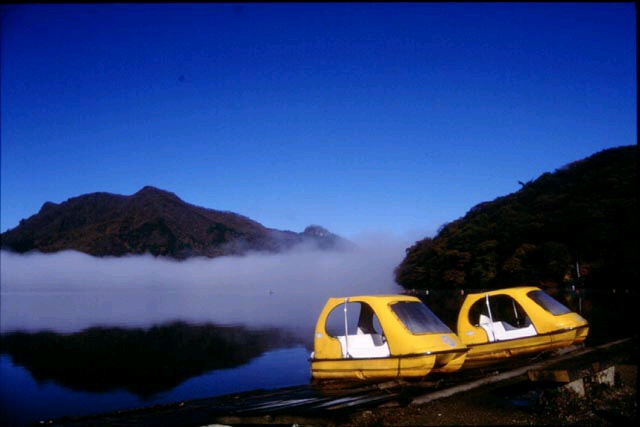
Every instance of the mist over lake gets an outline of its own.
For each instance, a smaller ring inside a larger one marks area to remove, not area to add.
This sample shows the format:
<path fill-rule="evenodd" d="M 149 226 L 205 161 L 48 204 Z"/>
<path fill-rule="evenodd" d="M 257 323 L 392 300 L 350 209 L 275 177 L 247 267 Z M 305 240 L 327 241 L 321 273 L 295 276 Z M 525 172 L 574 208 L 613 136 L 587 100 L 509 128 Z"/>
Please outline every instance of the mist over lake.
<path fill-rule="evenodd" d="M 308 359 L 316 318 L 328 297 L 398 292 L 402 289 L 394 283 L 393 272 L 412 241 L 381 235 L 370 235 L 363 238 L 349 251 L 319 251 L 305 246 L 283 254 L 256 253 L 240 257 L 200 258 L 178 261 L 146 255 L 115 258 L 98 258 L 72 251 L 49 254 L 35 253 L 21 255 L 0 251 L 0 330 L 1 334 L 0 399 L 3 420 L 17 425 L 68 415 L 80 415 L 262 388 L 272 388 L 305 383 L 309 380 Z"/>
<path fill-rule="evenodd" d="M 97 258 L 71 251 L 48 254 L 35 253 L 20 255 L 4 251 L 0 254 L 2 295 L 0 332 L 47 329 L 62 332 L 73 332 L 91 326 L 119 325 L 146 326 L 169 320 L 257 326 L 300 327 L 301 322 L 312 326 L 327 297 L 377 293 L 396 293 L 401 289 L 393 281 L 393 270 L 402 259 L 408 242 L 386 236 L 367 236 L 353 250 L 329 252 L 302 248 L 283 254 L 253 254 L 241 257 L 200 258 L 179 261 L 149 256 L 133 256 L 118 258 Z"/>

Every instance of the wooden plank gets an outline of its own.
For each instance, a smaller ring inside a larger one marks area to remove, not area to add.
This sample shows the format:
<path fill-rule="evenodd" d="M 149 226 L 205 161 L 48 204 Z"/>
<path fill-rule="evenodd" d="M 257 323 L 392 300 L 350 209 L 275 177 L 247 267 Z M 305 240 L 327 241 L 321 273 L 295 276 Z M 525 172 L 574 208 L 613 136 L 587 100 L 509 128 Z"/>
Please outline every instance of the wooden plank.
<path fill-rule="evenodd" d="M 246 425 L 306 425 L 310 426 L 317 425 L 327 425 L 327 417 L 303 415 L 288 415 L 284 414 L 273 416 L 272 415 L 258 416 L 224 415 L 212 419 L 212 423 L 231 426 Z"/>
<path fill-rule="evenodd" d="M 529 380 L 535 382 L 548 382 L 567 383 L 587 377 L 590 377 L 607 368 L 606 364 L 594 363 L 588 366 L 579 366 L 557 369 L 550 368 L 548 369 L 532 369 L 527 372 Z"/>
<path fill-rule="evenodd" d="M 537 382 L 550 382 L 567 383 L 571 381 L 569 370 L 533 369 L 527 372 L 528 377 L 530 381 Z"/>
<path fill-rule="evenodd" d="M 632 339 L 626 338 L 597 347 L 591 348 L 585 348 L 571 352 L 550 360 L 522 367 L 485 378 L 483 378 L 439 391 L 433 392 L 415 397 L 410 403 L 410 405 L 417 405 L 427 403 L 438 399 L 452 396 L 458 393 L 475 389 L 479 387 L 509 380 L 519 377 L 527 378 L 527 372 L 530 370 L 541 370 L 552 366 L 561 362 L 581 356 L 609 351 L 616 347 L 631 343 Z"/>
<path fill-rule="evenodd" d="M 334 411 L 336 410 L 349 408 L 356 407 L 367 406 L 378 403 L 387 402 L 396 398 L 398 394 L 385 394 L 383 395 L 373 395 L 375 396 L 368 395 L 353 397 L 346 399 L 342 399 L 338 401 L 333 401 L 326 405 L 323 405 L 326 409 Z"/>

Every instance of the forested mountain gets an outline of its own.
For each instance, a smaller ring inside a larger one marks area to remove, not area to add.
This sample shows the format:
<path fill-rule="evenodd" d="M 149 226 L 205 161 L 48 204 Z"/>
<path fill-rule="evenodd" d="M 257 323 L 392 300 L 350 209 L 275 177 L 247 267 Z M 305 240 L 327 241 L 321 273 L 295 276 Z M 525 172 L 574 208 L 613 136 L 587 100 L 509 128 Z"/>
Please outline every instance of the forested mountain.
<path fill-rule="evenodd" d="M 147 186 L 133 195 L 127 196 L 100 192 L 78 196 L 59 204 L 46 202 L 38 213 L 21 222 L 18 226 L 0 235 L 0 241 L 3 249 L 22 253 L 30 251 L 53 252 L 70 249 L 96 256 L 117 256 L 147 253 L 181 259 L 196 256 L 215 257 L 225 255 L 241 255 L 251 251 L 277 252 L 289 249 L 298 244 L 310 244 L 322 249 L 343 248 L 349 246 L 349 242 L 319 226 L 309 226 L 301 233 L 271 229 L 239 214 L 200 207 L 184 202 L 173 193 Z"/>
<path fill-rule="evenodd" d="M 458 290 L 494 288 L 530 284 L 552 287 L 568 283 L 576 283 L 578 276 L 582 285 L 613 288 L 627 286 L 638 281 L 637 146 L 624 146 L 599 152 L 585 159 L 574 162 L 525 184 L 519 191 L 473 207 L 465 216 L 443 226 L 435 237 L 422 239 L 406 250 L 406 256 L 395 272 L 396 282 L 408 289 Z"/>

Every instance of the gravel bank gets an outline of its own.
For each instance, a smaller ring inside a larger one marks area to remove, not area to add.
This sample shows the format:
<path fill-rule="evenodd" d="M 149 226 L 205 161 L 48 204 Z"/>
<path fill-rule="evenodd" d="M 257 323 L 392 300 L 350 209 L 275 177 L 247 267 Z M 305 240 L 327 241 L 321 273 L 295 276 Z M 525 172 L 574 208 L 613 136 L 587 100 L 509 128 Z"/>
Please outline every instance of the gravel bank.
<path fill-rule="evenodd" d="M 599 386 L 583 398 L 567 393 L 560 393 L 555 389 L 550 389 L 541 393 L 537 392 L 522 393 L 521 389 L 517 391 L 494 387 L 484 387 L 425 404 L 402 407 L 391 407 L 366 410 L 353 414 L 348 423 L 340 425 L 354 426 L 428 426 L 461 425 L 578 425 L 600 426 L 636 424 L 637 416 L 637 396 L 636 391 L 637 365 L 618 365 L 616 369 L 616 386 Z"/>

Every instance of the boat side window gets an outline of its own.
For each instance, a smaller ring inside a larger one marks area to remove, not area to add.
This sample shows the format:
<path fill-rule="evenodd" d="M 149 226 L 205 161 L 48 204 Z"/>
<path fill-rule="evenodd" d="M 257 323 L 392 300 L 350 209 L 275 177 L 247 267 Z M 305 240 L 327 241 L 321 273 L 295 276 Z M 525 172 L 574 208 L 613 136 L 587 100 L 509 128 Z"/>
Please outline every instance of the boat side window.
<path fill-rule="evenodd" d="M 333 309 L 328 316 L 325 327 L 328 334 L 334 337 L 347 335 L 366 334 L 378 334 L 382 335 L 382 329 L 378 319 L 373 310 L 368 304 L 357 302 L 348 302 L 346 305 L 346 326 L 345 323 L 345 303 L 340 304 Z"/>
<path fill-rule="evenodd" d="M 481 316 L 489 317 L 488 311 L 485 300 L 484 298 L 480 299 L 473 304 L 469 310 L 468 314 L 469 318 L 468 319 L 470 324 L 475 326 L 479 326 L 480 322 Z"/>
<path fill-rule="evenodd" d="M 493 321 L 500 321 L 504 322 L 509 326 L 516 328 L 520 328 L 527 327 L 531 322 L 525 311 L 517 301 L 508 295 L 497 295 L 489 298 L 489 300 Z"/>
<path fill-rule="evenodd" d="M 382 329 L 379 322 L 377 317 L 372 308 L 367 304 L 362 303 L 356 332 L 358 334 L 377 334 L 382 335 Z"/>
<path fill-rule="evenodd" d="M 351 303 L 343 303 L 334 308 L 329 314 L 325 327 L 328 334 L 339 341 L 342 352 L 342 358 L 380 358 L 389 357 L 390 353 L 388 345 L 379 322 L 372 308 L 366 303 L 355 302 Z"/>
<path fill-rule="evenodd" d="M 517 301 L 508 295 L 494 295 L 489 298 L 489 307 L 487 307 L 486 299 L 480 299 L 473 304 L 469 311 L 469 322 L 473 325 L 478 326 L 482 323 L 480 320 L 483 315 L 486 319 L 490 319 L 494 322 L 505 322 L 507 327 L 516 328 L 524 328 L 529 326 L 531 322 L 525 311 Z"/>
<path fill-rule="evenodd" d="M 560 315 L 572 312 L 571 310 L 547 294 L 543 291 L 539 290 L 528 292 L 527 296 L 547 311 L 555 315 Z"/>
<path fill-rule="evenodd" d="M 400 301 L 391 305 L 391 309 L 412 334 L 437 333 L 453 333 L 426 305 L 421 302 L 415 301 Z"/>

